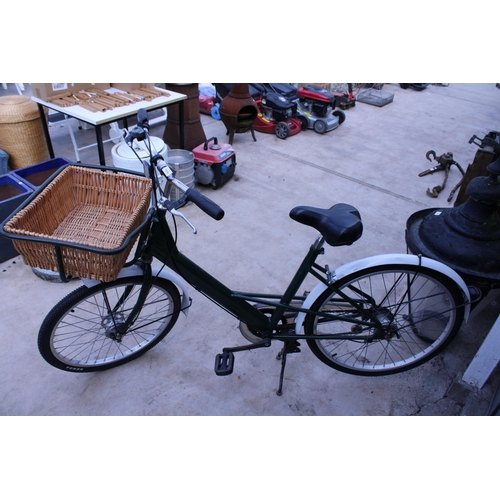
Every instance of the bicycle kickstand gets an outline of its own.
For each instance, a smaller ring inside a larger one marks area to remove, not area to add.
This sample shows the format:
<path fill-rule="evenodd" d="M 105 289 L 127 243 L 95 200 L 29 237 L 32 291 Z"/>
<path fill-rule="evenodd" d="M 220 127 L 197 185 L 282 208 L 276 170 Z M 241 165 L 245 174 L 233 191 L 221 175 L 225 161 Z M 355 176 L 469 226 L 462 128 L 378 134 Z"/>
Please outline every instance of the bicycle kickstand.
<path fill-rule="evenodd" d="M 288 353 L 295 353 L 300 352 L 300 347 L 299 349 L 300 343 L 296 340 L 284 341 L 284 345 L 280 353 L 276 356 L 279 361 L 281 358 L 281 367 L 279 385 L 278 389 L 275 393 L 279 396 L 283 395 L 282 394 L 283 384 L 284 378 L 284 374 L 287 356 Z"/>

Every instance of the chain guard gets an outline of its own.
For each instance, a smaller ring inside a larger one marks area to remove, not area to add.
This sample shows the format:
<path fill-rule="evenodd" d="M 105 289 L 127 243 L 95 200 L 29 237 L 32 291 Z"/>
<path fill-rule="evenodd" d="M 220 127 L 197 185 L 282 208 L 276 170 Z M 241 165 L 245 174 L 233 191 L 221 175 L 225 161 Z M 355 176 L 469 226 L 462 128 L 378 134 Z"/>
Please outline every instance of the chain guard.
<path fill-rule="evenodd" d="M 252 343 L 257 343 L 262 341 L 263 339 L 262 333 L 254 328 L 249 327 L 248 325 L 240 321 L 239 326 L 240 331 L 243 336 L 247 340 Z M 275 307 L 265 305 L 261 304 L 255 304 L 254 307 L 255 307 L 265 314 L 270 316 L 275 312 Z M 284 316 L 280 322 L 281 325 L 287 325 L 287 320 Z"/>

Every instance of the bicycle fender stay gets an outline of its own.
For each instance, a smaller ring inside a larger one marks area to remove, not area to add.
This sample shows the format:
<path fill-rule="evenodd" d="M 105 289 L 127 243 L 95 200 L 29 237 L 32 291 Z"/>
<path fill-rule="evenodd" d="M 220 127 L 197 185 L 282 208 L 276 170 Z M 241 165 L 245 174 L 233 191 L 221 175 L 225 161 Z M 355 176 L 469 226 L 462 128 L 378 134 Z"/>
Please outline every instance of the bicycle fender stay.
<path fill-rule="evenodd" d="M 158 268 L 153 267 L 152 272 L 153 276 L 173 282 L 181 291 L 181 310 L 187 317 L 190 306 L 190 297 L 185 283 L 179 276 L 165 268 L 160 272 Z M 137 276 L 141 276 L 143 273 L 140 267 L 136 265 L 124 268 L 123 267 L 118 276 L 117 279 L 126 277 Z M 101 283 L 99 281 L 83 278 L 81 280 L 84 285 L 91 288 Z"/>
<path fill-rule="evenodd" d="M 419 266 L 437 271 L 453 280 L 463 291 L 466 301 L 464 309 L 464 321 L 467 321 L 470 310 L 470 293 L 464 281 L 455 271 L 445 264 L 429 258 L 408 254 L 383 254 L 362 259 L 345 264 L 336 269 L 334 273 L 336 280 L 339 280 L 350 274 L 369 268 L 376 266 L 394 264 L 409 264 Z M 315 287 L 309 294 L 301 307 L 308 310 L 316 300 L 328 287 L 325 283 L 318 283 Z M 297 315 L 296 322 L 296 334 L 299 335 L 307 313 L 301 312 Z"/>

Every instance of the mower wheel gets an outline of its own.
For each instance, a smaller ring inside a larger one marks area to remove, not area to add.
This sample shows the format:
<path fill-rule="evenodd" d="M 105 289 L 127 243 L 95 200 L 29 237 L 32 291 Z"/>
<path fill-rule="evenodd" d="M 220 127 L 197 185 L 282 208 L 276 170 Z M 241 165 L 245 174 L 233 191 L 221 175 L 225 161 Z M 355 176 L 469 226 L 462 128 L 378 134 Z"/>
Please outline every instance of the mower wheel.
<path fill-rule="evenodd" d="M 298 120 L 300 121 L 301 126 L 301 130 L 304 131 L 308 129 L 308 119 L 303 116 L 298 116 Z"/>
<path fill-rule="evenodd" d="M 339 121 L 339 125 L 341 125 L 345 120 L 346 116 L 344 112 L 339 110 L 335 110 L 334 112 L 333 110 L 333 115 L 337 117 L 338 117 Z"/>
<path fill-rule="evenodd" d="M 275 133 L 278 138 L 282 139 L 286 139 L 290 134 L 290 129 L 289 125 L 285 122 L 278 122 L 276 125 L 275 129 Z"/>
<path fill-rule="evenodd" d="M 314 130 L 319 134 L 324 134 L 326 131 L 326 127 L 327 129 L 325 122 L 319 119 L 314 122 Z"/>

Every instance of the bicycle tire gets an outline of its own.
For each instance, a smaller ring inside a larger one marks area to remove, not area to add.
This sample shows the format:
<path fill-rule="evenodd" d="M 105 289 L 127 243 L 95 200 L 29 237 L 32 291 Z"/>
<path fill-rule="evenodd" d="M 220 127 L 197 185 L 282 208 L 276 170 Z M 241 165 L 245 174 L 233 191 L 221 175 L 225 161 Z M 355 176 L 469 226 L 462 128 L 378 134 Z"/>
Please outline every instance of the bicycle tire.
<path fill-rule="evenodd" d="M 374 314 L 383 326 L 385 338 L 373 339 L 374 328 L 340 319 L 331 321 L 315 314 L 307 314 L 303 329 L 306 335 L 330 334 L 351 335 L 352 339 L 307 339 L 308 346 L 317 358 L 330 367 L 349 374 L 371 376 L 395 374 L 412 369 L 430 360 L 445 348 L 456 335 L 462 324 L 464 316 L 464 297 L 461 288 L 450 278 L 434 270 L 422 266 L 407 264 L 387 264 L 365 269 L 346 276 L 334 284 L 336 289 L 357 300 L 358 309 L 343 302 L 338 293 L 329 288 L 312 305 L 311 310 L 318 312 L 340 313 L 353 319 L 369 321 L 370 314 Z"/>
<path fill-rule="evenodd" d="M 143 307 L 133 324 L 119 341 L 115 338 L 116 326 L 132 308 L 142 284 L 142 277 L 134 276 L 120 279 L 91 288 L 81 286 L 61 300 L 49 313 L 41 325 L 38 337 L 38 347 L 41 355 L 49 364 L 61 370 L 75 372 L 89 372 L 105 370 L 118 366 L 137 358 L 159 343 L 173 327 L 178 318 L 181 306 L 179 290 L 169 280 L 155 279 Z M 116 307 L 116 311 L 109 315 L 104 296 L 105 292 L 111 310 Z M 123 299 L 125 291 L 128 295 Z"/>

